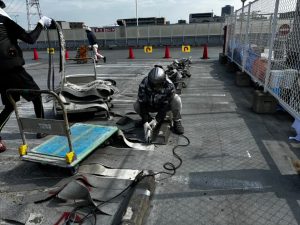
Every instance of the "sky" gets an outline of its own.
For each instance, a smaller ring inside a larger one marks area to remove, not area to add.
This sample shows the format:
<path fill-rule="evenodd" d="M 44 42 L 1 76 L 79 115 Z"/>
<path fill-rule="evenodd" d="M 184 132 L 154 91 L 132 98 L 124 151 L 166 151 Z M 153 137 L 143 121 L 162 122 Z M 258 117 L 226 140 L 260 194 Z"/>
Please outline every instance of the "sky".
<path fill-rule="evenodd" d="M 234 6 L 234 10 L 240 9 L 242 6 L 241 0 L 39 0 L 40 7 L 42 14 L 60 21 L 77 22 L 84 22 L 88 25 L 98 27 L 115 25 L 117 19 L 132 18 L 136 18 L 136 4 L 138 11 L 138 17 L 164 17 L 172 23 L 177 23 L 178 19 L 183 19 L 188 22 L 190 13 L 196 13 L 213 12 L 215 15 L 220 16 L 222 7 L 226 5 L 230 5 Z M 27 27 L 26 0 L 3 0 L 7 6 L 6 10 L 13 20 L 26 29 Z M 32 20 L 37 19 L 35 16 Z"/>

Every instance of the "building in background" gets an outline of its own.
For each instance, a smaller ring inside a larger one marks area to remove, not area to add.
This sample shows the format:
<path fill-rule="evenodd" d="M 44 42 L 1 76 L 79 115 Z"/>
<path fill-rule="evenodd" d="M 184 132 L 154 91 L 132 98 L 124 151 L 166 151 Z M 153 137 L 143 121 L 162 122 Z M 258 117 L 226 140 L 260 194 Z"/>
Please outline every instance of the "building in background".
<path fill-rule="evenodd" d="M 69 22 L 70 29 L 82 29 L 84 22 Z"/>
<path fill-rule="evenodd" d="M 229 5 L 225 5 L 227 6 L 222 7 L 221 12 L 221 17 L 225 17 L 226 15 L 230 15 L 234 13 L 234 7 Z"/>
<path fill-rule="evenodd" d="M 214 15 L 213 20 L 213 22 L 224 22 L 225 20 L 225 18 L 223 17 Z"/>
<path fill-rule="evenodd" d="M 62 29 L 72 29 L 70 27 L 70 23 L 65 21 L 57 21 L 57 23 L 59 23 Z"/>
<path fill-rule="evenodd" d="M 148 17 L 146 18 L 138 18 L 138 24 L 141 25 L 165 25 L 166 23 L 166 19 L 163 17 L 158 17 L 160 18 L 154 17 Z M 117 20 L 117 24 L 120 26 L 125 26 L 123 25 L 130 26 L 135 26 L 137 25 L 137 21 L 136 18 L 131 18 L 127 19 L 119 19 Z"/>
<path fill-rule="evenodd" d="M 194 13 L 189 15 L 189 23 L 199 23 L 212 22 L 214 21 L 213 12 L 209 12 L 211 13 Z"/>
<path fill-rule="evenodd" d="M 76 29 L 82 29 L 84 22 L 73 22 L 61 21 L 57 21 L 58 25 L 59 23 L 60 25 L 63 30 Z M 47 29 L 56 29 L 55 25 L 53 24 Z"/>
<path fill-rule="evenodd" d="M 186 24 L 186 20 L 180 19 L 179 21 L 178 19 L 178 24 Z"/>

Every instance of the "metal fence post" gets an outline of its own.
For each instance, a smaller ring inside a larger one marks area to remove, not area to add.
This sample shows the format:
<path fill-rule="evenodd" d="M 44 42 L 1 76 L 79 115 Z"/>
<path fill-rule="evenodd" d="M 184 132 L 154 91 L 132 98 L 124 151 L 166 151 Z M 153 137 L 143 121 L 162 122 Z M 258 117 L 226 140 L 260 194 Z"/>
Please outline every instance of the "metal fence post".
<path fill-rule="evenodd" d="M 232 49 L 231 54 L 231 58 L 233 62 L 233 60 L 234 51 L 233 44 L 235 44 L 235 42 L 236 36 L 235 38 L 236 32 L 235 33 L 236 28 L 237 16 L 237 10 L 235 13 L 234 25 L 233 28 L 233 40 L 231 41 L 233 41 L 231 45 Z"/>
<path fill-rule="evenodd" d="M 160 44 L 161 45 L 162 44 L 161 41 L 161 27 L 160 25 L 159 32 Z"/>
<path fill-rule="evenodd" d="M 197 32 L 198 32 L 197 28 L 198 28 L 196 23 L 194 24 L 195 28 L 195 33 L 194 44 L 196 47 L 197 40 L 196 42 L 197 38 Z"/>
<path fill-rule="evenodd" d="M 74 50 L 78 49 L 76 47 L 77 45 L 75 32 L 73 31 L 72 30 L 73 42 L 73 49 L 76 49 Z"/>
<path fill-rule="evenodd" d="M 136 46 L 140 45 L 139 44 L 139 27 L 137 24 L 136 31 L 136 36 L 137 34 L 136 39 Z"/>
<path fill-rule="evenodd" d="M 272 23 L 274 15 L 272 13 L 270 16 L 269 29 L 269 33 L 272 34 L 272 28 L 273 24 Z M 260 29 L 260 33 L 262 33 L 263 28 L 263 24 L 262 22 Z M 268 41 L 267 45 L 270 46 L 271 39 L 268 39 Z"/>
<path fill-rule="evenodd" d="M 104 34 L 104 48 L 106 45 L 106 28 L 105 27 L 103 28 Z"/>
<path fill-rule="evenodd" d="M 246 45 L 248 49 L 249 45 L 249 31 L 250 17 L 251 5 L 252 3 L 250 2 L 248 6 L 247 25 L 246 23 L 246 26 L 245 37 L 243 49 L 243 53 L 242 68 L 242 72 L 246 71 L 245 70 L 245 65 L 247 57 L 246 58 L 247 54 L 247 51 L 245 51 Z"/>
<path fill-rule="evenodd" d="M 115 44 L 117 43 L 117 39 L 116 35 L 117 31 L 117 27 L 115 23 L 114 32 L 115 42 L 114 40 Z"/>
<path fill-rule="evenodd" d="M 220 25 L 220 39 L 219 40 L 221 44 L 222 42 L 222 36 L 224 32 L 223 31 L 224 26 L 224 22 L 221 22 Z"/>
<path fill-rule="evenodd" d="M 173 43 L 173 26 L 171 26 L 171 46 Z"/>
<path fill-rule="evenodd" d="M 239 40 L 240 44 L 242 42 L 241 38 L 242 40 L 242 31 L 244 16 L 244 8 L 245 8 L 244 4 L 245 0 L 242 0 L 242 11 L 240 19 L 241 20 L 240 25 L 240 29 Z"/>
<path fill-rule="evenodd" d="M 126 44 L 128 47 L 128 43 L 127 32 L 127 26 L 125 24 L 124 28 L 125 26 L 125 38 Z"/>
<path fill-rule="evenodd" d="M 207 43 L 209 43 L 210 33 L 210 22 L 208 22 L 208 30 L 207 39 Z"/>
<path fill-rule="evenodd" d="M 228 41 L 228 25 L 226 24 L 223 29 L 224 35 L 223 47 L 223 51 L 222 51 L 224 55 L 228 55 L 225 53 L 227 53 Z"/>
<path fill-rule="evenodd" d="M 149 34 L 150 36 L 149 26 L 148 24 L 147 28 L 148 42 L 148 46 L 150 43 L 150 37 Z"/>
<path fill-rule="evenodd" d="M 270 43 L 269 50 L 268 61 L 266 73 L 265 77 L 264 86 L 264 92 L 268 91 L 267 90 L 267 84 L 269 80 L 271 67 L 272 54 L 274 42 L 275 37 L 276 33 L 277 24 L 277 20 L 279 4 L 279 0 L 276 0 L 275 6 L 274 17 L 273 15 L 272 26 L 272 33 Z"/>
<path fill-rule="evenodd" d="M 183 32 L 182 36 L 183 34 L 183 39 L 182 37 L 183 43 L 181 44 L 185 44 L 185 25 L 183 25 L 183 31 L 181 32 Z"/>

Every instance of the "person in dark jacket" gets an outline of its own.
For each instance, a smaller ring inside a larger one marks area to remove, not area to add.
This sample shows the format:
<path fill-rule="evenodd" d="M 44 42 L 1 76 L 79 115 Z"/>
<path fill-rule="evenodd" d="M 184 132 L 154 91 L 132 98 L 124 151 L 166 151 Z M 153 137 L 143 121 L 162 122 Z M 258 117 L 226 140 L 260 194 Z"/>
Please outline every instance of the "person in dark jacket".
<path fill-rule="evenodd" d="M 31 44 L 35 43 L 44 27 L 49 27 L 52 21 L 50 18 L 43 16 L 39 21 L 37 25 L 33 31 L 27 32 L 10 18 L 8 14 L 3 10 L 5 7 L 5 3 L 1 0 L 0 1 L 0 69 L 1 73 L 0 90 L 1 98 L 4 108 L 0 114 L 0 133 L 14 109 L 13 106 L 9 100 L 6 91 L 9 89 L 28 89 L 39 90 L 38 86 L 31 76 L 27 73 L 23 66 L 25 63 L 22 51 L 18 44 L 18 39 Z M 19 101 L 21 96 L 28 101 L 32 101 L 33 102 L 35 114 L 37 118 L 44 118 L 44 111 L 41 97 L 40 95 L 24 94 L 13 94 L 14 101 Z M 6 147 L 0 136 L 0 152 L 6 151 Z M 43 137 L 44 135 L 38 132 L 37 138 Z"/>
<path fill-rule="evenodd" d="M 184 134 L 184 129 L 181 123 L 181 113 L 182 105 L 180 96 L 175 93 L 175 87 L 173 83 L 167 77 L 164 70 L 159 66 L 155 66 L 149 73 L 142 81 L 139 86 L 138 93 L 138 98 L 134 105 L 135 111 L 141 116 L 145 132 L 145 138 L 147 141 L 147 136 L 146 131 L 155 129 L 156 126 L 163 121 L 168 111 L 171 111 L 173 115 L 173 131 L 177 134 Z M 149 113 L 153 113 L 151 112 L 156 113 L 155 118 L 152 118 Z"/>
<path fill-rule="evenodd" d="M 106 63 L 106 57 L 102 55 L 98 52 L 98 45 L 96 37 L 94 33 L 91 29 L 90 27 L 85 24 L 83 24 L 83 29 L 85 29 L 87 36 L 89 44 L 93 50 L 94 54 L 94 58 L 96 62 L 98 62 L 98 58 L 103 59 L 104 63 Z"/>

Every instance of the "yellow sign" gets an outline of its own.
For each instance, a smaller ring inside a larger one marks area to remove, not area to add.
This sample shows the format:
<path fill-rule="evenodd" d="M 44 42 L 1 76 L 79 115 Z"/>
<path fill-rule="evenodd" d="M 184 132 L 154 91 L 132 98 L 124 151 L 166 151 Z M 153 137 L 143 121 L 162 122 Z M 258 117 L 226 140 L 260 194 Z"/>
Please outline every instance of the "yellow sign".
<path fill-rule="evenodd" d="M 152 53 L 152 46 L 144 46 L 144 52 L 147 53 Z"/>
<path fill-rule="evenodd" d="M 47 48 L 47 53 L 50 54 L 48 53 L 53 54 L 55 53 L 55 49 L 53 48 Z"/>
<path fill-rule="evenodd" d="M 182 45 L 182 52 L 190 52 L 191 50 L 191 49 L 190 45 Z"/>

